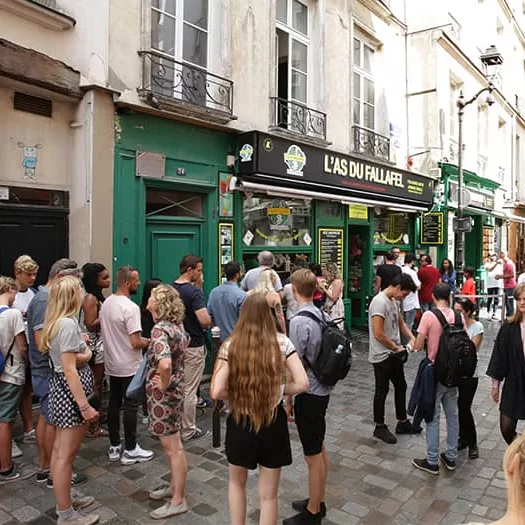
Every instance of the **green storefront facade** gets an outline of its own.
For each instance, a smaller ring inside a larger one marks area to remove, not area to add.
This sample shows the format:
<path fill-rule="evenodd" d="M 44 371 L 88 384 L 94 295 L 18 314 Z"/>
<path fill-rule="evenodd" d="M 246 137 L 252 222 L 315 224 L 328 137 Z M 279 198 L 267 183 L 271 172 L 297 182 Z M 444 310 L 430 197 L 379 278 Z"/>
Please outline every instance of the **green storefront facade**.
<path fill-rule="evenodd" d="M 114 272 L 122 265 L 131 264 L 140 271 L 142 283 L 153 276 L 169 282 L 178 276 L 178 263 L 185 253 L 197 253 L 204 258 L 204 295 L 221 282 L 221 266 L 231 260 L 238 260 L 247 269 L 256 264 L 257 254 L 264 249 L 272 250 L 277 260 L 276 269 L 285 280 L 296 264 L 336 262 L 346 283 L 344 294 L 348 323 L 365 326 L 368 300 L 372 294 L 375 264 L 380 262 L 383 254 L 395 245 L 407 252 L 418 249 L 418 215 L 432 206 L 433 192 L 432 181 L 428 178 L 367 159 L 334 152 L 263 132 L 254 132 L 238 135 L 136 112 L 120 111 L 116 118 L 116 134 L 114 192 Z"/>
<path fill-rule="evenodd" d="M 495 205 L 496 200 L 495 193 L 499 186 L 496 182 L 479 176 L 474 172 L 463 170 L 463 186 L 468 192 L 467 198 L 469 203 L 464 210 L 464 215 L 471 218 L 472 230 L 465 234 L 465 266 L 472 266 L 477 270 L 482 267 L 484 260 L 488 253 L 499 249 L 501 220 L 498 218 L 504 214 L 496 212 Z M 452 226 L 452 220 L 457 211 L 457 191 L 458 171 L 456 165 L 445 163 L 440 164 L 444 189 L 445 205 L 439 210 L 444 213 L 446 225 L 443 244 L 439 246 L 437 252 L 439 261 L 447 257 L 454 261 L 455 257 L 455 237 Z"/>
<path fill-rule="evenodd" d="M 184 254 L 193 253 L 201 255 L 205 262 L 205 277 L 204 286 L 207 293 L 217 282 L 219 269 L 217 264 L 219 179 L 221 173 L 227 173 L 226 156 L 232 146 L 232 135 L 216 130 L 204 128 L 141 113 L 121 112 L 116 116 L 116 133 L 114 191 L 114 271 L 122 265 L 131 264 L 139 270 L 143 284 L 148 278 L 156 277 L 170 283 L 179 275 L 179 262 Z"/>

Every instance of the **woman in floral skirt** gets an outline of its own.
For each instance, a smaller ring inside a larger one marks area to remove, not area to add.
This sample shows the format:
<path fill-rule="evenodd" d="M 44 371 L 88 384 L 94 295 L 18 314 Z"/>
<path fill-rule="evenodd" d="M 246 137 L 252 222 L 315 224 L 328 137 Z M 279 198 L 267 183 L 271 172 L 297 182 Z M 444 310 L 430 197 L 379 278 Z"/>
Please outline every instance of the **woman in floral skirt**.
<path fill-rule="evenodd" d="M 150 493 L 150 499 L 162 501 L 168 499 L 165 505 L 151 512 L 150 516 L 154 519 L 162 519 L 186 512 L 188 508 L 185 498 L 185 490 L 188 466 L 180 435 L 182 420 L 184 393 L 184 352 L 188 345 L 189 340 L 182 326 L 184 315 L 184 306 L 177 291 L 172 286 L 161 284 L 153 289 L 147 306 L 153 317 L 155 324 L 151 332 L 151 339 L 146 356 L 147 362 L 146 397 L 147 402 L 150 433 L 159 437 L 170 464 L 172 478 L 171 485 L 159 487 Z"/>

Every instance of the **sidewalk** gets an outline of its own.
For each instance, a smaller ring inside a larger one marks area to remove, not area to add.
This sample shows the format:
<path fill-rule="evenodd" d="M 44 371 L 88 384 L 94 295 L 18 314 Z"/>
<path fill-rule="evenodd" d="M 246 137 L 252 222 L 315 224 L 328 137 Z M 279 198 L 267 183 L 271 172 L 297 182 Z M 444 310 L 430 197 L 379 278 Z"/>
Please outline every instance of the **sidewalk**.
<path fill-rule="evenodd" d="M 411 464 L 412 457 L 424 457 L 426 448 L 424 432 L 419 436 L 399 436 L 397 445 L 388 445 L 373 438 L 372 406 L 373 390 L 373 369 L 367 361 L 368 348 L 366 334 L 362 333 L 356 339 L 354 366 L 346 380 L 332 394 L 328 417 L 326 442 L 330 461 L 327 495 L 328 514 L 323 525 L 444 524 L 453 525 L 469 521 L 488 522 L 501 517 L 506 506 L 505 483 L 501 465 L 505 444 L 499 433 L 499 411 L 490 398 L 490 379 L 482 375 L 474 403 L 479 439 L 480 459 L 469 461 L 466 452 L 461 452 L 455 473 L 442 471 L 435 477 L 414 469 Z M 158 441 L 148 436 L 145 426 L 139 423 L 139 441 L 142 447 L 155 449 L 157 455 L 152 462 L 126 467 L 107 461 L 107 439 L 85 439 L 75 467 L 89 476 L 89 481 L 78 489 L 83 493 L 96 497 L 94 511 L 100 514 L 100 523 L 121 524 L 136 524 L 225 525 L 229 523 L 227 493 L 228 466 L 222 450 L 211 448 L 211 435 L 186 447 L 190 467 L 187 490 L 191 513 L 161 521 L 150 520 L 149 512 L 160 504 L 148 501 L 148 491 L 169 479 L 167 463 Z M 0 486 L 0 525 L 28 523 L 35 525 L 55 523 L 53 493 L 32 478 Z M 294 423 L 290 425 L 294 463 L 282 472 L 279 499 L 280 519 L 294 514 L 289 502 L 307 496 L 307 473 Z M 480 373 L 485 371 L 499 323 L 483 320 L 486 331 L 484 343 L 480 352 Z M 257 477 L 250 474 L 248 481 L 248 523 L 257 523 Z M 25 469 L 36 469 L 36 445 L 21 445 Z M 410 389 L 421 355 L 412 354 L 407 365 L 407 381 Z M 387 422 L 392 429 L 396 425 L 392 391 L 387 401 Z M 205 415 L 198 420 L 201 427 L 211 429 L 211 409 L 207 409 Z"/>

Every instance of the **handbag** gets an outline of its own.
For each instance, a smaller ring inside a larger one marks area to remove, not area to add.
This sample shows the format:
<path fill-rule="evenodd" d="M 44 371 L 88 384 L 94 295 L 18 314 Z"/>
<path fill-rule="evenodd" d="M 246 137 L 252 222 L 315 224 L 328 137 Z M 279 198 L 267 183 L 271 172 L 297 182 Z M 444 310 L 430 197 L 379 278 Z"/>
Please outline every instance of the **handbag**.
<path fill-rule="evenodd" d="M 147 371 L 147 361 L 144 356 L 137 371 L 133 377 L 126 390 L 126 397 L 133 400 L 140 401 L 144 399 L 146 394 L 145 387 Z"/>

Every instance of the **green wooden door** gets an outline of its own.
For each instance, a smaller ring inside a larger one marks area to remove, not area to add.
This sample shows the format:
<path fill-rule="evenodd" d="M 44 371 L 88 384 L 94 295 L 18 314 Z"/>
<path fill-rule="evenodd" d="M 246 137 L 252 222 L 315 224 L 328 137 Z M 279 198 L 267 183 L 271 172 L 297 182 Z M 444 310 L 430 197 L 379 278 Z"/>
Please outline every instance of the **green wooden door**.
<path fill-rule="evenodd" d="M 147 258 L 148 278 L 155 277 L 165 282 L 171 282 L 179 276 L 179 262 L 184 255 L 192 253 L 197 255 L 201 254 L 202 222 L 184 222 L 148 219 L 146 228 L 147 242 Z"/>

